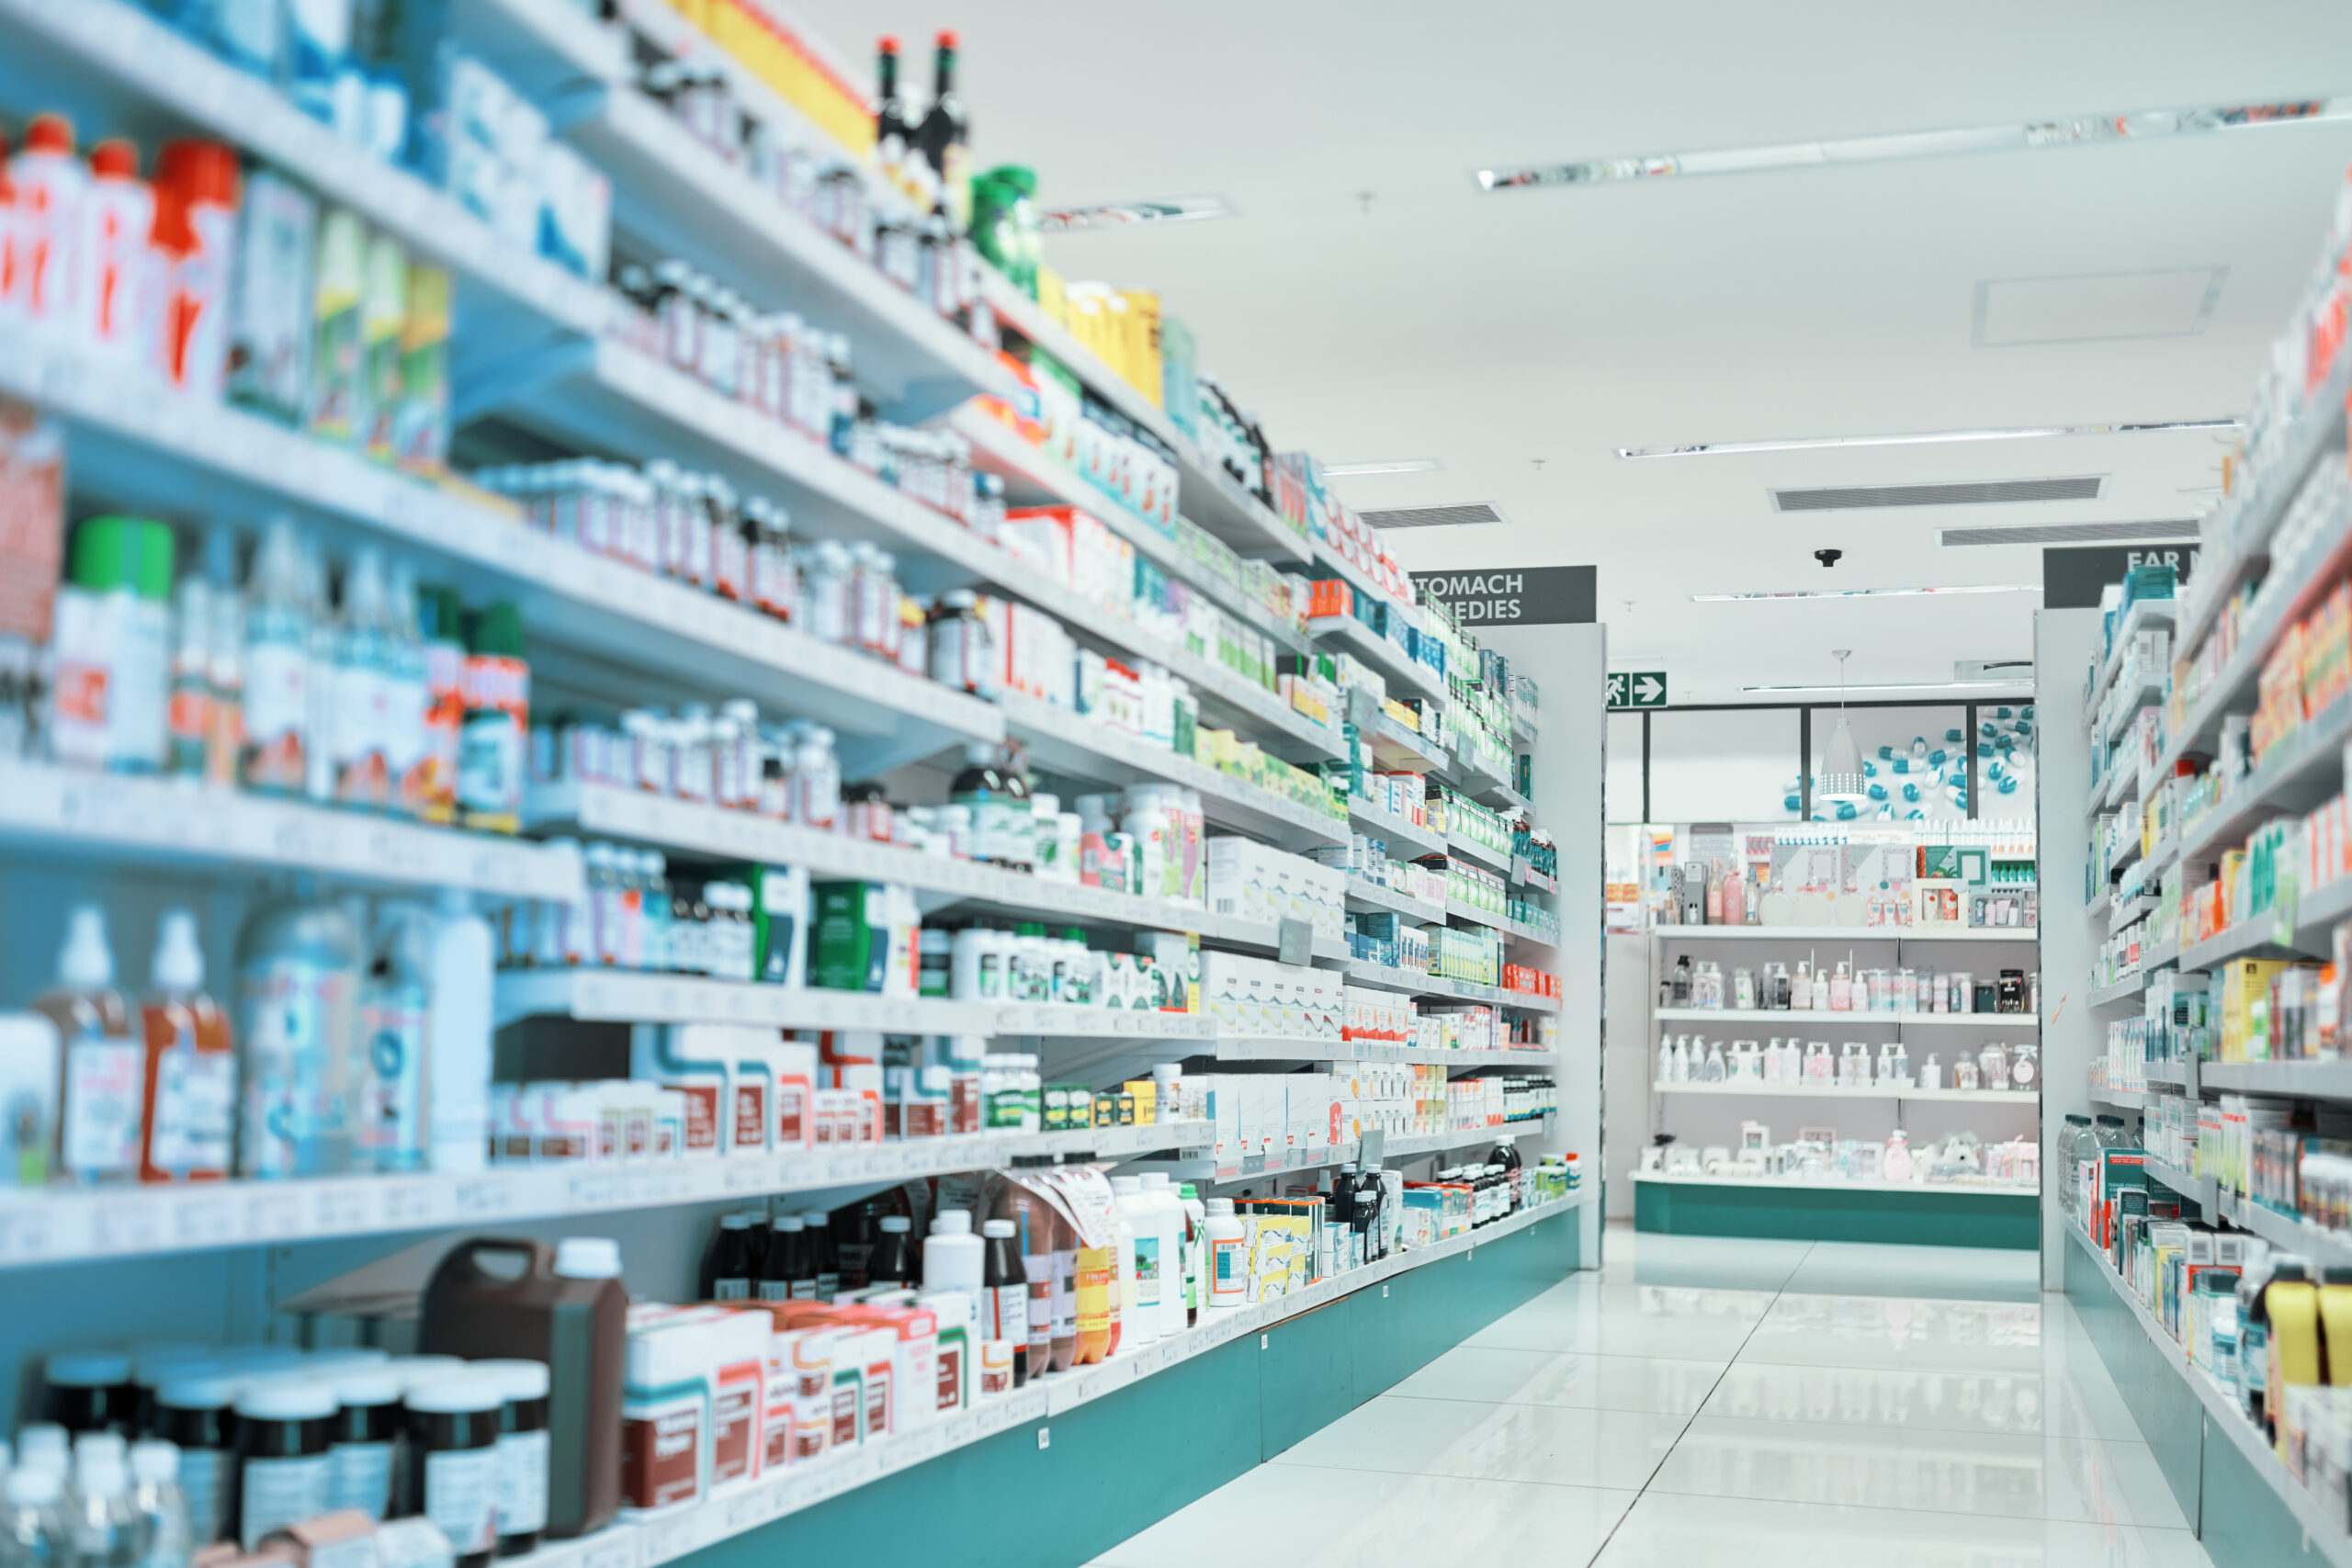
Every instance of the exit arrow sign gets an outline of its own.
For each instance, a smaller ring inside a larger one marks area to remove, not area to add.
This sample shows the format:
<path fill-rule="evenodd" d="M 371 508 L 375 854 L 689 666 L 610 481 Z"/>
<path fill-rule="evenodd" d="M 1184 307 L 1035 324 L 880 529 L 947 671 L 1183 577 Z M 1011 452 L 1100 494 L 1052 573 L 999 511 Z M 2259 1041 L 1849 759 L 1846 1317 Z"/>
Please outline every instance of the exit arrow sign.
<path fill-rule="evenodd" d="M 1615 709 L 1663 708 L 1668 702 L 1668 676 L 1662 671 L 1616 671 L 1608 674 L 1607 706 Z"/>

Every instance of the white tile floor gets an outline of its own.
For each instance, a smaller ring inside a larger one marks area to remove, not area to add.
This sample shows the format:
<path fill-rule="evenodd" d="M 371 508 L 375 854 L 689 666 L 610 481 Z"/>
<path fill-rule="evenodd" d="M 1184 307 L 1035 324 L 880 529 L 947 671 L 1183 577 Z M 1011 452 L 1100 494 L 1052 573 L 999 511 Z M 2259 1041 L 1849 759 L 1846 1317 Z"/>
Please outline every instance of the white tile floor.
<path fill-rule="evenodd" d="M 1333 1425 L 1097 1559 L 1104 1568 L 2211 1568 L 2063 1296 L 2040 1294 L 2031 1253 L 1648 1236 L 1612 1227 L 1606 1268 L 1565 1280 Z"/>

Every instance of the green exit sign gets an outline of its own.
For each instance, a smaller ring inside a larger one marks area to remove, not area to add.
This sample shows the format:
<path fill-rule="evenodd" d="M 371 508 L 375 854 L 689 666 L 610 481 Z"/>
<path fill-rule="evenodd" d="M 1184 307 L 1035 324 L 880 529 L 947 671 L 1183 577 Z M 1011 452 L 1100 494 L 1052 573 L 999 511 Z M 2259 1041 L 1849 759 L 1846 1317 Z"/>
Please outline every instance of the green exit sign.
<path fill-rule="evenodd" d="M 1608 706 L 1612 709 L 1662 708 L 1668 704 L 1668 676 L 1662 671 L 1617 672 L 1608 673 Z"/>

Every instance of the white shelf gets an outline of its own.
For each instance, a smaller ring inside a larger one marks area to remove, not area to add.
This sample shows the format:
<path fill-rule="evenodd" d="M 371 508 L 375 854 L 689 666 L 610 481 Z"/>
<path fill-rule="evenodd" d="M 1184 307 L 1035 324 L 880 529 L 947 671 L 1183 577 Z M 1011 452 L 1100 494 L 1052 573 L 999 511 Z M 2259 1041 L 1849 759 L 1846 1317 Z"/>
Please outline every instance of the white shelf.
<path fill-rule="evenodd" d="M 2202 1215 L 2209 1221 L 2217 1214 L 2218 1179 L 2211 1176 L 2196 1176 L 2161 1161 L 2151 1156 L 2143 1156 L 2143 1166 L 2146 1176 L 2179 1196 L 2197 1203 Z"/>
<path fill-rule="evenodd" d="M 1351 821 L 1369 835 L 1381 836 L 1388 845 L 1388 860 L 1409 861 L 1447 852 L 1447 840 L 1423 824 L 1416 824 L 1365 799 L 1351 795 L 1347 803 Z"/>
<path fill-rule="evenodd" d="M 1519 920 L 1505 919 L 1500 928 L 1509 938 L 1533 945 L 1557 950 L 1562 941 L 1561 933 L 1546 931 Z"/>
<path fill-rule="evenodd" d="M 1112 784 L 1165 781 L 1201 790 L 1207 818 L 1212 823 L 1277 841 L 1286 847 L 1346 844 L 1351 837 L 1345 822 L 1153 744 L 1113 730 L 1093 720 L 1023 694 L 1008 693 L 1000 701 L 1010 731 L 1027 743 L 1032 763 L 1049 772 Z"/>
<path fill-rule="evenodd" d="M 1412 897 L 1385 887 L 1351 876 L 1347 887 L 1347 896 L 1351 907 L 1388 911 L 1422 923 L 1442 923 L 1447 911 L 1443 905 Z"/>
<path fill-rule="evenodd" d="M 1424 629 L 1419 611 L 1385 593 L 1367 570 L 1345 557 L 1325 541 L 1310 540 L 1304 544 L 1305 554 L 1313 563 L 1316 574 L 1326 574 L 1347 581 L 1354 592 L 1382 603 L 1385 605 L 1385 615 L 1402 617 L 1403 623 L 1419 631 Z"/>
<path fill-rule="evenodd" d="M 1448 753 L 1417 731 L 1408 728 L 1381 708 L 1369 694 L 1357 689 L 1341 692 L 1344 710 L 1357 728 L 1360 744 L 1367 749 L 1372 765 L 1380 771 L 1442 775 L 1449 765 Z"/>
<path fill-rule="evenodd" d="M 2218 1193 L 2217 1205 L 2221 1216 L 2233 1224 L 2264 1237 L 2274 1246 L 2324 1266 L 2340 1267 L 2352 1266 L 2352 1234 L 2329 1230 L 2306 1221 L 2299 1215 L 2280 1213 L 2248 1197 L 2242 1197 L 2224 1190 Z"/>
<path fill-rule="evenodd" d="M 0 1192 L 0 1268 L 312 1241 L 601 1213 L 899 1180 L 936 1173 L 1001 1166 L 1021 1156 L 1053 1154 L 1118 1159 L 1196 1145 L 1215 1134 L 1209 1122 L 1181 1122 L 1035 1134 L 995 1132 L 933 1139 L 653 1162 L 498 1167 L 469 1174 L 365 1175 L 277 1181 L 238 1181 L 85 1190 L 60 1188 Z"/>
<path fill-rule="evenodd" d="M 330 878 L 387 887 L 458 887 L 505 899 L 576 899 L 582 897 L 582 865 L 578 852 L 513 838 L 163 780 L 86 773 L 39 763 L 0 762 L 0 838 L 13 859 L 37 855 L 239 872 L 249 876 L 270 871 L 309 872 Z"/>
<path fill-rule="evenodd" d="M 1657 1093 L 1786 1098 L 1827 1101 L 1841 1100 L 2002 1103 L 2028 1110 L 2039 1106 L 2038 1094 L 2003 1090 L 1887 1087 L 1817 1087 L 1768 1083 L 1747 1080 L 1729 1080 L 1720 1083 L 1685 1082 L 1658 1082 L 1653 1086 Z"/>
<path fill-rule="evenodd" d="M 1361 1161 L 1362 1143 L 1351 1142 L 1333 1146 L 1285 1149 L 1279 1155 L 1252 1156 L 1223 1167 L 1211 1156 L 1195 1154 L 1190 1157 L 1143 1160 L 1131 1168 L 1133 1173 L 1163 1172 L 1174 1182 L 1239 1183 L 1293 1172 L 1327 1168 Z M 1383 1161 L 1422 1157 L 1455 1149 L 1491 1145 L 1505 1136 L 1548 1136 L 1550 1118 L 1532 1118 L 1477 1129 L 1434 1134 L 1383 1136 Z"/>
<path fill-rule="evenodd" d="M 939 896 L 933 907 L 963 901 L 1061 921 L 1104 922 L 1141 929 L 1192 932 L 1214 942 L 1270 953 L 1279 946 L 1279 929 L 1189 906 L 1071 883 L 808 828 L 759 816 L 610 786 L 574 783 L 536 787 L 526 800 L 526 824 L 536 832 L 572 829 L 582 837 L 620 839 L 718 859 L 755 861 L 807 868 L 812 875 L 891 882 Z M 1343 938 L 1320 937 L 1316 943 L 1318 957 L 1343 958 L 1348 951 Z"/>
<path fill-rule="evenodd" d="M 1221 1060 L 1336 1061 L 1390 1062 L 1451 1066 L 1467 1070 L 1498 1067 L 1546 1068 L 1556 1065 L 1557 1053 L 1532 1047 L 1478 1050 L 1410 1047 L 1400 1043 L 1375 1041 L 1342 1042 L 1277 1036 L 1270 1037 L 1218 1037 L 1214 1043 L 1214 1050 L 1202 1052 Z"/>
<path fill-rule="evenodd" d="M 1556 877 L 1534 870 L 1530 860 L 1514 854 L 1508 876 L 1512 885 L 1556 896 L 1559 890 Z"/>
<path fill-rule="evenodd" d="M 1558 1012 L 1561 1009 L 1558 999 L 1466 981 L 1448 979 L 1351 958 L 1345 964 L 1349 977 L 1360 984 L 1416 996 L 1459 999 L 1541 1012 Z"/>
<path fill-rule="evenodd" d="M 1877 1010 L 1784 1010 L 1686 1008 L 1661 1007 L 1654 1010 L 1656 1019 L 1672 1021 L 1868 1023 L 1986 1029 L 2006 1032 L 2039 1029 L 2039 1019 L 2032 1013 L 1969 1013 L 1898 1011 Z"/>
<path fill-rule="evenodd" d="M 2267 1062 L 2198 1062 L 2199 1086 L 2220 1090 L 2329 1100 L 2352 1099 L 2352 1061 L 2296 1060 Z"/>
<path fill-rule="evenodd" d="M 2151 1090 L 2137 1090 L 2094 1085 L 2087 1089 L 2088 1098 L 2098 1103 L 2135 1110 L 2143 1109 L 2152 1098 Z"/>
<path fill-rule="evenodd" d="M 2284 811 L 2304 812 L 2336 793 L 2343 777 L 2342 758 L 2344 742 L 2352 739 L 2352 693 L 2339 697 L 2274 746 L 2249 775 L 2220 802 L 2180 830 L 2182 856 L 2190 861 L 2217 859 L 2222 851 L 2266 820 Z"/>
<path fill-rule="evenodd" d="M 957 1001 L 942 998 L 899 998 L 612 969 L 522 970 L 501 973 L 497 986 L 497 1017 L 502 1023 L 529 1015 L 551 1015 L 592 1022 L 736 1022 L 769 1027 L 925 1034 L 961 1033 L 1060 1038 L 1209 1041 L 1216 1036 L 1216 1025 L 1204 1015 L 1048 1004 Z"/>
<path fill-rule="evenodd" d="M 1456 918 L 1491 930 L 1501 931 L 1509 930 L 1510 923 L 1507 917 L 1498 912 L 1472 906 L 1450 898 L 1446 901 L 1445 911 L 1448 918 Z"/>
<path fill-rule="evenodd" d="M 1893 928 L 1880 927 L 1720 926 L 1654 925 L 1652 934 L 1668 941 L 1749 940 L 1781 942 L 1885 942 L 1925 943 L 1984 942 L 2032 943 L 2038 942 L 2038 928 Z"/>
<path fill-rule="evenodd" d="M 1512 857 L 1507 850 L 1498 851 L 1478 840 L 1459 832 L 1449 832 L 1444 842 L 1448 852 L 1501 874 L 1506 874 L 1511 870 Z"/>
<path fill-rule="evenodd" d="M 1327 648 L 1336 648 L 1351 653 L 1379 673 L 1389 685 L 1391 696 L 1417 695 L 1443 701 L 1450 696 L 1447 680 L 1387 638 L 1377 634 L 1360 618 L 1351 614 L 1308 617 L 1307 632 Z"/>
<path fill-rule="evenodd" d="M 2238 1450 L 2241 1459 L 2280 1499 L 2303 1531 L 2303 1538 L 2338 1568 L 2352 1568 L 2352 1535 L 2347 1535 L 2341 1516 L 2307 1491 L 2288 1473 L 2275 1449 L 2221 1385 L 2188 1359 L 2177 1340 L 2162 1325 L 2080 1227 L 2070 1223 L 2064 1226 L 2075 1244 L 2082 1248 L 2160 1353 L 2206 1412 L 2208 1430 L 2218 1433 Z"/>
<path fill-rule="evenodd" d="M 2110 986 L 2093 987 L 2088 994 L 2086 1005 L 2094 1009 L 2107 1007 L 2136 998 L 2145 989 L 2147 971 L 2144 967 Z"/>
<path fill-rule="evenodd" d="M 1723 1188 L 1896 1192 L 1931 1198 L 1968 1195 L 2039 1199 L 2040 1188 L 1986 1182 L 1966 1183 L 1936 1183 L 1772 1176 L 1742 1177 L 1672 1175 L 1659 1172 L 1637 1171 L 1633 1174 L 1636 1182 Z"/>

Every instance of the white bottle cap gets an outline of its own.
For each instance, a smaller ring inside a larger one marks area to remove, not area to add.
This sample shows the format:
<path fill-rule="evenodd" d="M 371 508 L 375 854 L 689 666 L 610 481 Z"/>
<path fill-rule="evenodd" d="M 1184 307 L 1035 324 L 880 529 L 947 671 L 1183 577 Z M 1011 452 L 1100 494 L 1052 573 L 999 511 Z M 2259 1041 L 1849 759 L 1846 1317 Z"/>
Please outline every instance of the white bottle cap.
<path fill-rule="evenodd" d="M 1116 1196 L 1130 1196 L 1139 1194 L 1140 1189 L 1137 1179 L 1132 1176 L 1115 1176 L 1111 1179 L 1111 1189 Z"/>
<path fill-rule="evenodd" d="M 1210 1197 L 1205 1201 L 1205 1213 L 1212 1216 L 1230 1216 L 1233 1213 L 1233 1201 L 1230 1198 L 1221 1197 Z"/>
<path fill-rule="evenodd" d="M 338 1405 L 345 1407 L 368 1407 L 392 1404 L 400 1402 L 406 1380 L 390 1365 L 340 1369 L 334 1377 L 331 1385 Z"/>
<path fill-rule="evenodd" d="M 408 1390 L 404 1403 L 410 1411 L 429 1414 L 463 1414 L 482 1413 L 498 1409 L 504 1400 L 500 1378 L 471 1375 L 467 1371 L 436 1379 Z"/>
<path fill-rule="evenodd" d="M 115 982 L 113 958 L 107 940 L 105 912 L 96 904 L 78 904 L 70 910 L 66 939 L 59 958 L 59 978 L 63 987 L 86 992 L 109 987 Z"/>
<path fill-rule="evenodd" d="M 292 1378 L 265 1380 L 245 1385 L 234 1406 L 241 1419 L 269 1421 L 313 1420 L 332 1417 L 338 1408 L 334 1391 L 328 1383 Z"/>
<path fill-rule="evenodd" d="M 971 1216 L 968 1211 L 961 1209 L 949 1209 L 942 1212 L 932 1223 L 932 1235 L 971 1235 Z"/>
<path fill-rule="evenodd" d="M 618 1279 L 622 1271 L 618 1243 L 609 1237 L 571 1236 L 559 1239 L 552 1272 L 560 1277 L 576 1279 Z"/>
<path fill-rule="evenodd" d="M 182 995 L 201 989 L 204 979 L 204 957 L 198 941 L 196 917 L 192 911 L 175 908 L 163 915 L 151 971 L 152 984 L 156 991 L 168 995 Z"/>
<path fill-rule="evenodd" d="M 526 1359 L 490 1359 L 469 1362 L 465 1371 L 467 1376 L 488 1378 L 495 1382 L 504 1401 L 544 1399 L 548 1397 L 551 1384 L 549 1367 L 546 1363 Z"/>
<path fill-rule="evenodd" d="M 1150 1192 L 1167 1190 L 1171 1185 L 1168 1174 L 1160 1171 L 1143 1172 L 1137 1179 L 1143 1191 Z"/>
<path fill-rule="evenodd" d="M 901 1215 L 887 1215 L 882 1217 L 879 1223 L 881 1231 L 890 1234 L 901 1234 L 910 1232 L 911 1222 L 909 1217 Z"/>
<path fill-rule="evenodd" d="M 17 1468 L 54 1468 L 62 1473 L 69 1462 L 69 1438 L 63 1427 L 52 1423 L 36 1423 L 20 1427 L 17 1438 Z"/>
<path fill-rule="evenodd" d="M 987 1237 L 1002 1239 L 1013 1237 L 1018 1230 L 1014 1222 L 1008 1219 L 990 1219 L 983 1223 L 982 1233 Z"/>
<path fill-rule="evenodd" d="M 55 1506 L 62 1496 L 65 1478 L 62 1468 L 20 1465 L 8 1473 L 5 1495 L 10 1504 L 21 1507 L 43 1507 Z"/>
<path fill-rule="evenodd" d="M 56 1352 L 48 1357 L 44 1364 L 44 1380 L 50 1386 L 83 1388 L 106 1387 L 127 1383 L 131 1380 L 131 1360 L 126 1352 L 85 1349 Z"/>
<path fill-rule="evenodd" d="M 176 1445 L 166 1441 L 149 1439 L 133 1445 L 129 1452 L 132 1476 L 142 1484 L 167 1484 L 176 1482 L 179 1468 L 180 1451 Z"/>

